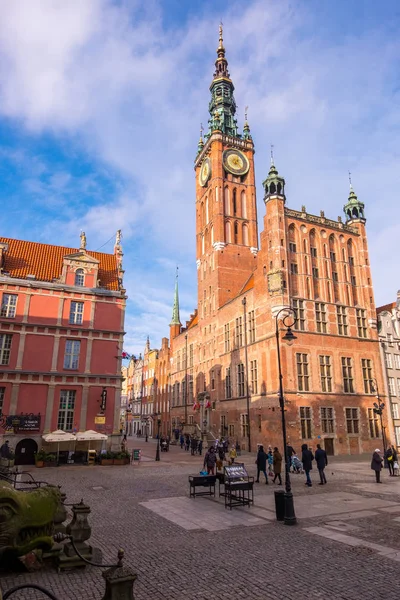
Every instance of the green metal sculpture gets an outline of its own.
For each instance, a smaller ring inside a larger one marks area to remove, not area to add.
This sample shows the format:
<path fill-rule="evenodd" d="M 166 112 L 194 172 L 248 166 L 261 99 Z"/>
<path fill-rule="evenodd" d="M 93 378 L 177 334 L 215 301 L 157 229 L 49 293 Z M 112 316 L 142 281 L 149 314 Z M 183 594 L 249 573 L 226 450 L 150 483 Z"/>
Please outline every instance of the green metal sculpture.
<path fill-rule="evenodd" d="M 27 492 L 15 490 L 10 484 L 0 480 L 0 561 L 4 564 L 7 559 L 25 555 L 35 549 L 50 550 L 53 544 L 52 536 L 54 525 L 54 518 L 60 503 L 60 489 L 53 487 L 44 487 Z"/>

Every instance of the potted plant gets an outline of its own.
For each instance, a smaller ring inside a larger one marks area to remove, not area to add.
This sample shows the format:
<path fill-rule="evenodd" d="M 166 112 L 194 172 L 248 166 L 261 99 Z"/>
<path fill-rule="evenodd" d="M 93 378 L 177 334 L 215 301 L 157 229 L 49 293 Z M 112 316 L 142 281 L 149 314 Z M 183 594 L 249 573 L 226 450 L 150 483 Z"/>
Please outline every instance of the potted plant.
<path fill-rule="evenodd" d="M 131 458 L 130 452 L 126 451 L 122 453 L 124 457 L 124 464 L 130 464 Z"/>
<path fill-rule="evenodd" d="M 10 449 L 9 457 L 9 461 L 8 465 L 9 467 L 13 467 L 15 462 L 15 453 L 11 450 Z"/>
<path fill-rule="evenodd" d="M 46 458 L 47 454 L 43 449 L 42 449 L 35 453 L 35 463 L 37 468 L 43 468 L 44 466 L 44 462 Z"/>
<path fill-rule="evenodd" d="M 52 467 L 56 466 L 57 462 L 56 464 L 57 456 L 54 454 L 50 453 L 46 453 L 46 455 L 44 461 L 46 467 Z"/>
<path fill-rule="evenodd" d="M 113 453 L 109 451 L 107 451 L 107 452 L 101 455 L 100 464 L 104 466 L 113 464 Z"/>
<path fill-rule="evenodd" d="M 125 463 L 125 453 L 123 452 L 118 452 L 114 454 L 114 458 L 113 463 L 115 465 L 124 465 Z"/>

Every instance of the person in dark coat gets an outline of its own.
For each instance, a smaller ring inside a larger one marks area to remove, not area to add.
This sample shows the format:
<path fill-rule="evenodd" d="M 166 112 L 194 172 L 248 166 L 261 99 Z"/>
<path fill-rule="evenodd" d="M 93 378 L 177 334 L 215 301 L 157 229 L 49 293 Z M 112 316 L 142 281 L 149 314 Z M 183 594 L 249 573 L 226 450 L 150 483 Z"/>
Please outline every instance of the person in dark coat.
<path fill-rule="evenodd" d="M 321 448 L 321 444 L 317 444 L 317 449 L 315 453 L 315 458 L 318 470 L 320 477 L 320 485 L 326 484 L 327 482 L 324 470 L 328 463 L 327 455 L 325 450 Z"/>
<path fill-rule="evenodd" d="M 197 449 L 198 451 L 198 453 L 201 457 L 202 453 L 203 442 L 201 438 L 198 443 Z"/>
<path fill-rule="evenodd" d="M 260 471 L 264 474 L 266 480 L 266 484 L 268 484 L 268 479 L 266 470 L 267 460 L 267 454 L 266 454 L 262 445 L 260 445 L 258 449 L 257 458 L 256 456 L 257 473 L 257 477 L 256 482 L 259 482 Z"/>
<path fill-rule="evenodd" d="M 190 444 L 191 448 L 191 455 L 193 456 L 196 454 L 197 450 L 198 442 L 196 438 L 192 436 Z"/>
<path fill-rule="evenodd" d="M 292 445 L 288 442 L 286 446 L 286 455 L 288 460 L 289 466 L 289 470 L 290 472 L 291 461 L 292 455 L 293 457 L 296 453 L 296 452 Z M 285 458 L 285 463 L 286 461 L 286 456 Z"/>
<path fill-rule="evenodd" d="M 182 433 L 180 436 L 180 446 L 182 450 L 183 448 L 185 443 L 185 439 Z"/>
<path fill-rule="evenodd" d="M 0 457 L 6 459 L 10 459 L 11 453 L 8 440 L 6 440 L 4 444 L 1 446 L 0 451 Z"/>
<path fill-rule="evenodd" d="M 386 459 L 389 470 L 389 474 L 390 476 L 394 476 L 394 460 L 392 447 L 389 445 L 384 456 L 385 460 Z"/>
<path fill-rule="evenodd" d="M 189 434 L 186 434 L 185 441 L 185 451 L 189 451 L 190 445 L 190 438 Z"/>
<path fill-rule="evenodd" d="M 309 450 L 307 444 L 303 444 L 302 447 L 302 458 L 303 468 L 305 472 L 306 476 L 306 485 L 310 487 L 312 486 L 312 482 L 310 476 L 310 472 L 312 469 L 312 461 L 314 460 L 314 456 L 311 450 Z"/>
<path fill-rule="evenodd" d="M 207 452 L 204 459 L 204 465 L 207 469 L 208 474 L 214 475 L 215 468 L 217 457 L 216 458 L 215 448 L 211 447 Z"/>
<path fill-rule="evenodd" d="M 279 451 L 277 447 L 274 447 L 273 458 L 273 470 L 275 475 L 273 481 L 274 484 L 277 478 L 278 478 L 279 482 L 279 485 L 282 485 L 281 473 L 282 467 L 282 456 Z"/>
<path fill-rule="evenodd" d="M 375 449 L 375 450 L 372 457 L 371 464 L 371 469 L 375 471 L 376 481 L 376 483 L 381 483 L 380 476 L 380 475 L 382 468 L 383 459 L 380 454 L 380 450 L 379 449 Z"/>

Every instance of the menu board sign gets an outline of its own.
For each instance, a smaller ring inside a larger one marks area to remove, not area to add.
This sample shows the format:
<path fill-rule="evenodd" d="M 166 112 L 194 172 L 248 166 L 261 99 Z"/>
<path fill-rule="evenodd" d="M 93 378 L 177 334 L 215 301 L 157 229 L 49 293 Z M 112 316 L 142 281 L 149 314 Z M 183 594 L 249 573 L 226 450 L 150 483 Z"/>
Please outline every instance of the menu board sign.
<path fill-rule="evenodd" d="M 228 479 L 240 479 L 247 478 L 248 474 L 244 466 L 244 464 L 236 464 L 238 465 L 226 466 L 224 467 L 225 473 L 225 478 Z"/>

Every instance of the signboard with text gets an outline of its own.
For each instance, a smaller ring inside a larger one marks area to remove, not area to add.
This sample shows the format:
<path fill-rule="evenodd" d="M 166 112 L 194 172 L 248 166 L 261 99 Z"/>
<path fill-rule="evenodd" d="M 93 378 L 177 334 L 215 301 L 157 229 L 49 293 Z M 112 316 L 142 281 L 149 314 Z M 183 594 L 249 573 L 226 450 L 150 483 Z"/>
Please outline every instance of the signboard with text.
<path fill-rule="evenodd" d="M 19 431 L 36 431 L 40 430 L 41 418 L 40 414 L 36 415 L 32 414 L 28 414 L 24 415 L 8 415 L 6 418 L 6 423 L 5 425 L 6 429 L 16 429 Z"/>

